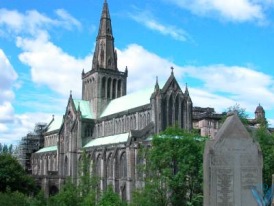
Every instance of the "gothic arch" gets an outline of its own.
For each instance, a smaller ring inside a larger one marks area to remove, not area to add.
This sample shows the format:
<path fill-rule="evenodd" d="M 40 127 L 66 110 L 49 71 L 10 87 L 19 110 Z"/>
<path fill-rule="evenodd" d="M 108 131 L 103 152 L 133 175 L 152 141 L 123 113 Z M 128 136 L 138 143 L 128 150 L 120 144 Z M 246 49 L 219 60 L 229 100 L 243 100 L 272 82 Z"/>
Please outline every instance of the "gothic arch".
<path fill-rule="evenodd" d="M 112 154 L 111 152 L 108 156 L 107 161 L 107 178 L 112 178 L 113 176 L 113 159 Z"/>
<path fill-rule="evenodd" d="M 122 87 L 121 89 L 122 85 L 121 80 L 120 78 L 117 83 L 117 97 L 121 97 L 122 95 Z"/>
<path fill-rule="evenodd" d="M 120 169 L 119 167 L 120 178 L 121 178 L 125 179 L 127 176 L 127 162 L 126 153 L 125 151 L 121 153 L 120 158 L 120 165 L 119 163 Z"/>
<path fill-rule="evenodd" d="M 111 89 L 112 79 L 109 77 L 107 81 L 107 98 L 110 99 L 111 97 Z"/>
<path fill-rule="evenodd" d="M 69 170 L 68 165 L 68 158 L 69 157 L 65 156 L 64 167 L 64 175 L 67 176 L 69 175 L 68 168 Z"/>
<path fill-rule="evenodd" d="M 174 104 L 175 108 L 175 114 L 174 112 L 175 116 L 175 124 L 178 124 L 179 126 L 179 119 L 180 113 L 179 112 L 180 100 L 179 95 L 178 93 L 175 99 L 175 106 Z"/>
<path fill-rule="evenodd" d="M 99 177 L 101 177 L 101 162 L 102 158 L 101 154 L 98 154 L 96 161 L 96 175 Z"/>
<path fill-rule="evenodd" d="M 174 102 L 173 98 L 173 94 L 172 93 L 169 97 L 168 102 L 168 112 L 167 110 L 168 114 L 168 124 L 170 127 L 173 123 L 173 106 Z"/>
<path fill-rule="evenodd" d="M 50 185 L 49 191 L 49 195 L 52 196 L 56 195 L 59 191 L 58 187 L 54 185 L 52 185 L 51 187 Z"/>
<path fill-rule="evenodd" d="M 115 79 L 113 79 L 112 84 L 112 99 L 115 99 L 116 97 L 116 86 L 117 80 Z"/>
<path fill-rule="evenodd" d="M 101 94 L 102 98 L 105 98 L 106 96 L 106 77 L 104 77 L 103 76 L 102 81 L 101 85 L 102 83 L 101 88 Z"/>

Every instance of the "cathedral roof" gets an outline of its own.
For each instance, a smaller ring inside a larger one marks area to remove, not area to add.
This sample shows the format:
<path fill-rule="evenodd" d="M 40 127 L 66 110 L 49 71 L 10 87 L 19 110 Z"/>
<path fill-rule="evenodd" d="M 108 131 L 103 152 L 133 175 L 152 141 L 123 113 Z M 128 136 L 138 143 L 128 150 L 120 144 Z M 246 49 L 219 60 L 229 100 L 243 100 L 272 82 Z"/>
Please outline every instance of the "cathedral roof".
<path fill-rule="evenodd" d="M 105 117 L 106 116 L 124 111 L 142 106 L 149 104 L 150 104 L 150 99 L 152 92 L 153 94 L 153 89 L 151 88 L 149 89 L 147 89 L 129 94 L 112 100 L 108 105 L 102 114 L 101 117 Z"/>
<path fill-rule="evenodd" d="M 59 116 L 55 116 L 48 126 L 47 132 L 55 131 L 56 130 L 60 129 L 61 126 L 63 121 L 63 118 Z"/>
<path fill-rule="evenodd" d="M 80 109 L 82 118 L 90 119 L 94 119 L 95 116 L 91 109 L 90 103 L 89 101 L 81 100 L 73 99 L 74 104 L 77 110 L 79 106 Z"/>
<path fill-rule="evenodd" d="M 120 134 L 109 136 L 98 138 L 92 140 L 83 147 L 85 148 L 99 146 L 103 145 L 114 144 L 122 143 L 127 142 L 129 135 L 129 133 L 122 133 L 124 134 Z"/>
<path fill-rule="evenodd" d="M 39 153 L 48 152 L 57 151 L 57 146 L 51 146 L 49 147 L 45 147 L 41 149 L 34 153 Z"/>

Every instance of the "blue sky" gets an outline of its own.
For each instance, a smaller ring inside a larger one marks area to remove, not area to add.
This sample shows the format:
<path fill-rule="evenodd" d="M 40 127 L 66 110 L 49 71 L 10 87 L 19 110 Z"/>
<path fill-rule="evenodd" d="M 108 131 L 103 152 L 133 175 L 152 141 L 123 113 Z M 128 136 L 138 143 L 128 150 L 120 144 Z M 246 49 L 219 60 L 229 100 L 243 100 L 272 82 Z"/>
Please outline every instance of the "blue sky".
<path fill-rule="evenodd" d="M 170 76 L 170 67 L 173 66 L 176 77 L 184 91 L 187 82 L 194 106 L 209 107 L 214 107 L 217 112 L 221 112 L 237 103 L 249 113 L 250 118 L 253 118 L 255 109 L 259 103 L 264 107 L 269 123 L 274 127 L 274 17 L 273 12 L 274 0 L 147 0 L 108 0 L 116 46 L 118 53 L 118 66 L 122 72 L 127 65 L 129 70 L 128 87 L 128 93 L 154 85 L 156 76 L 163 82 Z M 32 130 L 35 122 L 48 122 L 53 115 L 63 115 L 71 89 L 74 98 L 81 98 L 81 72 L 83 68 L 87 71 L 91 68 L 92 56 L 102 8 L 103 0 L 1 0 L 0 5 L 0 143 L 15 143 L 28 132 Z"/>

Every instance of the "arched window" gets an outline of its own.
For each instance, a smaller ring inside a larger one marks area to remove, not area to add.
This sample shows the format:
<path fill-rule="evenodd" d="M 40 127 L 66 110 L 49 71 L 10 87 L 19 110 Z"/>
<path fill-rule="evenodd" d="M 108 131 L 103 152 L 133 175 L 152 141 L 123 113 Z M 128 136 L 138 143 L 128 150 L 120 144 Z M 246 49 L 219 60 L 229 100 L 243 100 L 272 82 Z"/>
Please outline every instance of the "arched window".
<path fill-rule="evenodd" d="M 118 80 L 118 84 L 117 89 L 118 90 L 117 93 L 117 97 L 121 97 L 122 95 L 121 84 L 121 80 Z"/>
<path fill-rule="evenodd" d="M 123 152 L 120 157 L 120 178 L 126 178 L 127 176 L 127 163 L 126 156 L 126 152 Z"/>
<path fill-rule="evenodd" d="M 106 96 L 106 79 L 104 76 L 102 79 L 101 87 L 102 91 L 101 89 L 101 94 L 102 98 L 105 98 Z"/>
<path fill-rule="evenodd" d="M 101 155 L 100 153 L 97 158 L 96 165 L 96 175 L 99 177 L 101 177 L 101 158 L 102 160 Z"/>
<path fill-rule="evenodd" d="M 108 178 L 112 178 L 113 176 L 113 162 L 112 153 L 110 153 L 107 159 L 107 176 Z"/>
<path fill-rule="evenodd" d="M 175 105 L 175 123 L 179 125 L 179 115 L 180 117 L 179 112 L 179 95 L 176 96 Z"/>
<path fill-rule="evenodd" d="M 112 99 L 115 99 L 116 97 L 116 81 L 117 83 L 116 79 L 113 79 L 112 86 Z"/>
<path fill-rule="evenodd" d="M 68 160 L 67 156 L 65 156 L 64 169 L 64 175 L 67 176 L 69 175 L 68 170 Z"/>
<path fill-rule="evenodd" d="M 110 99 L 111 97 L 111 78 L 109 78 L 107 82 L 107 98 Z"/>
<path fill-rule="evenodd" d="M 173 123 L 172 119 L 173 121 L 173 98 L 172 94 L 169 98 L 168 107 L 168 124 L 170 127 Z"/>

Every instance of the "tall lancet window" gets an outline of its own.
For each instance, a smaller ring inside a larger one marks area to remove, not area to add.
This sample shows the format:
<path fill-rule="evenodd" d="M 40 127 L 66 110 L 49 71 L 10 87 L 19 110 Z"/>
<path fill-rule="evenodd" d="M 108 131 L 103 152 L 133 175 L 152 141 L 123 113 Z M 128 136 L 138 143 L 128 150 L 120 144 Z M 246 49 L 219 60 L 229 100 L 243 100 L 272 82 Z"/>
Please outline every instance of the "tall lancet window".
<path fill-rule="evenodd" d="M 179 110 L 179 104 L 180 106 L 179 101 L 179 95 L 177 95 L 175 101 L 175 124 L 179 125 L 179 115 L 180 117 Z"/>
<path fill-rule="evenodd" d="M 96 164 L 96 175 L 99 177 L 101 177 L 101 158 L 102 160 L 101 155 L 100 153 L 97 157 Z"/>
<path fill-rule="evenodd" d="M 123 152 L 120 157 L 120 177 L 124 179 L 125 178 L 127 177 L 127 163 L 126 156 L 126 152 Z"/>
<path fill-rule="evenodd" d="M 168 124 L 170 127 L 173 123 L 173 96 L 172 94 L 169 98 L 168 107 Z"/>
<path fill-rule="evenodd" d="M 112 153 L 110 153 L 107 160 L 107 176 L 108 178 L 112 178 L 113 176 L 113 162 Z"/>

